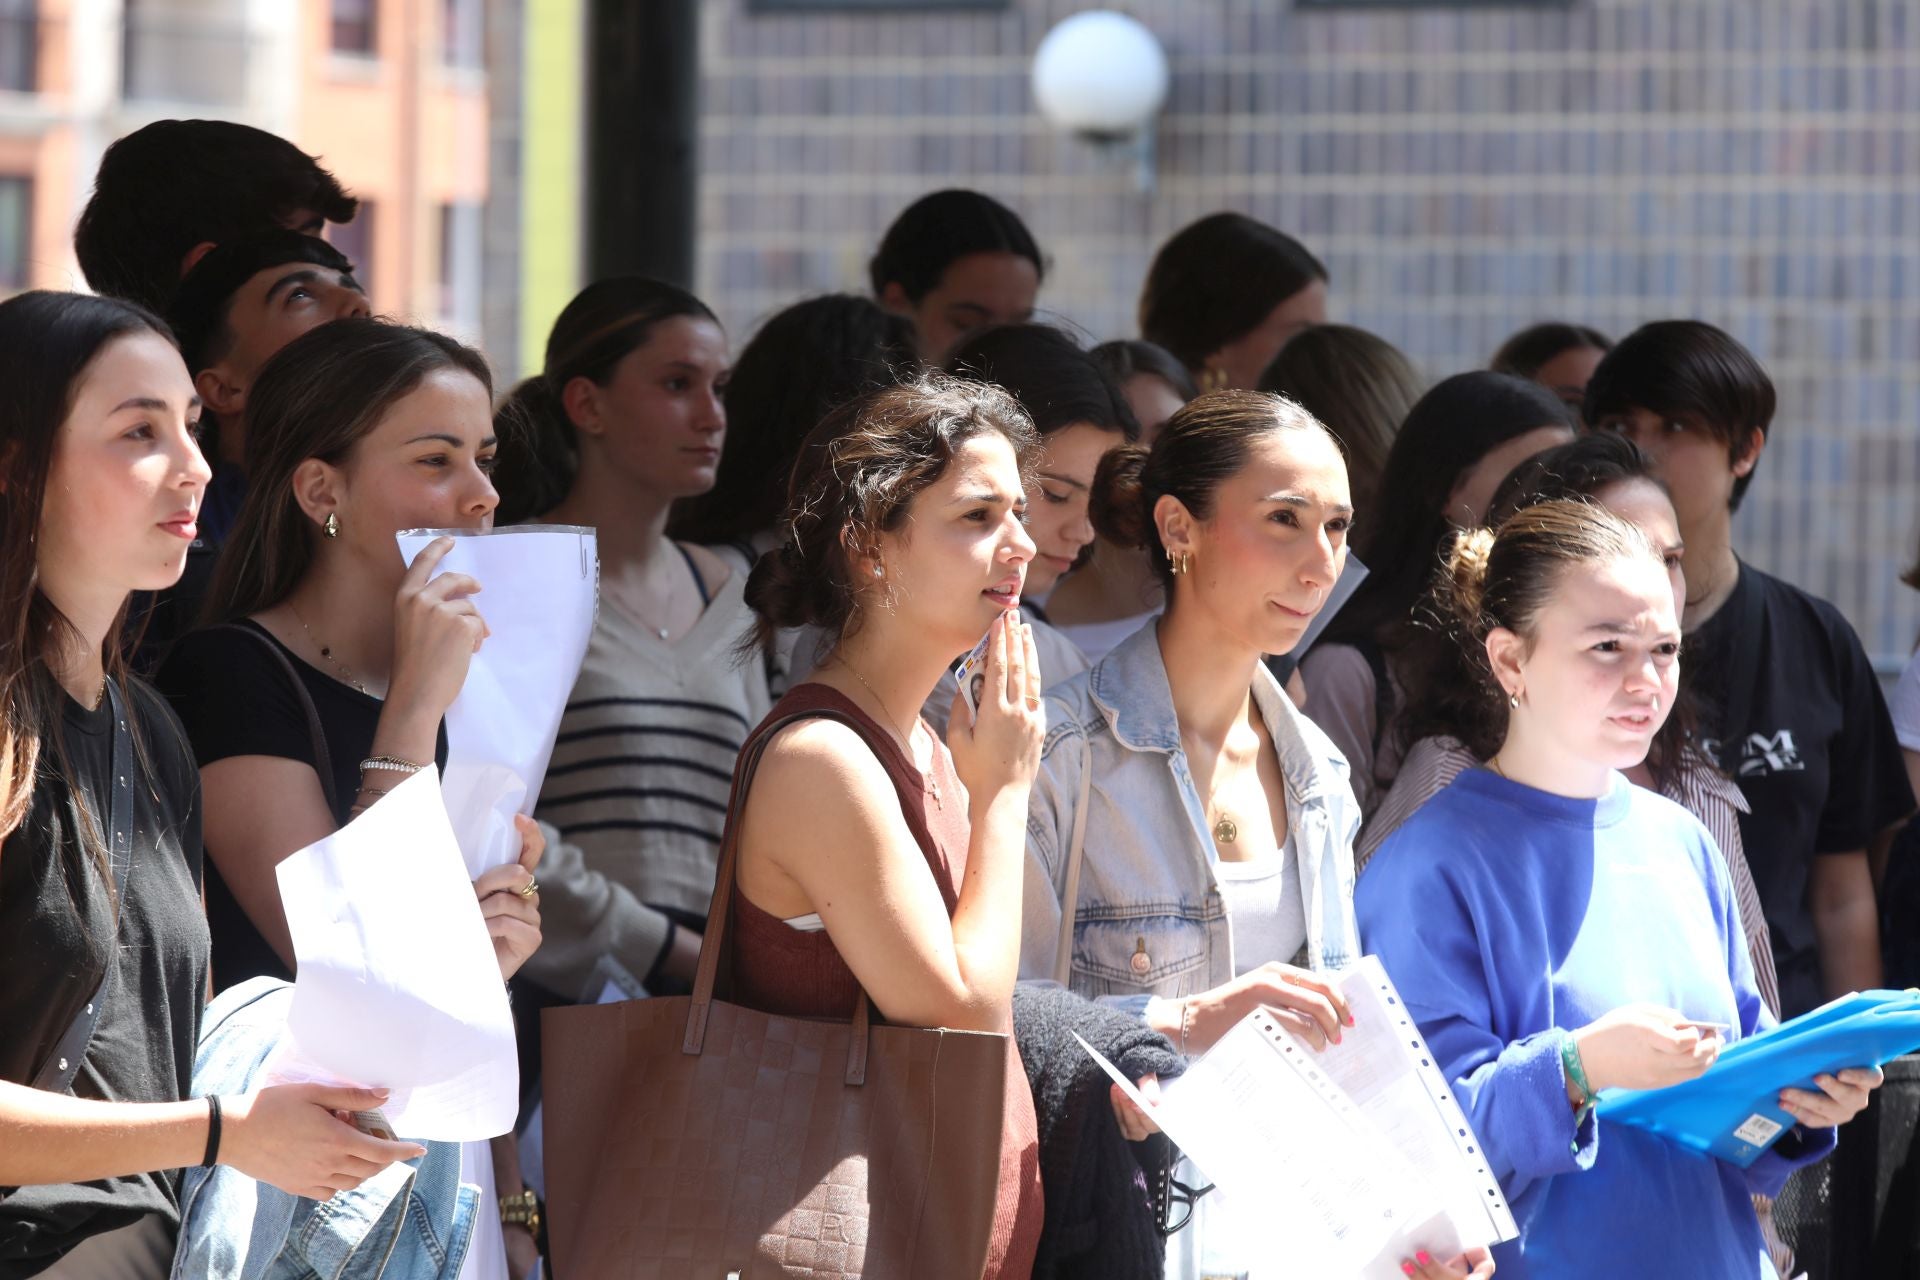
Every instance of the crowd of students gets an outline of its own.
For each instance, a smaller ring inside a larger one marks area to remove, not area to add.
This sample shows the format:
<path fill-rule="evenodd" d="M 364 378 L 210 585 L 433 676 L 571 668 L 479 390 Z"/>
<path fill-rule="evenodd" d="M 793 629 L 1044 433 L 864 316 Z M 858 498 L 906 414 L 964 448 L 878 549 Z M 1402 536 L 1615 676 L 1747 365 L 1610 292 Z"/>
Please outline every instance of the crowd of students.
<path fill-rule="evenodd" d="M 158 1277 L 189 1256 L 244 1277 L 310 1274 L 318 1247 L 358 1260 L 327 1275 L 522 1279 L 541 1263 L 541 1216 L 514 1133 L 457 1148 L 372 1136 L 348 1121 L 377 1091 L 230 1082 L 231 999 L 283 997 L 296 964 L 274 868 L 447 757 L 443 722 L 498 602 L 461 574 L 432 575 L 446 541 L 404 564 L 395 532 L 533 522 L 592 528 L 600 551 L 598 618 L 518 860 L 472 883 L 515 1008 L 593 1001 L 611 973 L 654 995 L 689 989 L 725 836 L 739 851 L 727 930 L 733 999 L 774 1014 L 843 1019 L 861 993 L 893 1024 L 1013 1033 L 1016 986 L 1055 983 L 1115 1036 L 1149 1037 L 1178 1064 L 1262 1008 L 1314 1047 L 1338 1040 L 1352 1017 L 1333 975 L 1378 954 L 1466 1108 L 1521 1225 L 1513 1243 L 1402 1262 L 1408 1276 L 1774 1275 L 1765 1199 L 1829 1151 L 1882 1076 L 1865 1065 L 1781 1094 L 1797 1127 L 1747 1170 L 1595 1118 L 1595 1094 L 1697 1077 L 1726 1044 L 1884 978 L 1880 920 L 1920 766 L 1920 665 L 1908 670 L 1891 716 L 1858 638 L 1833 606 L 1742 561 L 1730 520 L 1769 442 L 1775 395 L 1763 367 L 1727 333 L 1694 319 L 1652 322 L 1618 342 L 1573 323 L 1519 333 L 1490 362 L 1429 385 L 1384 338 L 1325 320 L 1339 284 L 1299 241 L 1236 212 L 1204 217 L 1161 247 L 1141 287 L 1138 338 L 1095 345 L 1035 319 L 1047 257 L 1014 212 L 976 191 L 941 190 L 912 203 L 880 240 L 867 294 L 808 298 L 767 319 L 738 352 L 711 309 L 681 288 L 636 277 L 593 282 L 557 318 L 538 375 L 499 395 L 484 357 L 448 336 L 371 316 L 352 264 L 318 234 L 354 216 L 354 199 L 297 147 L 238 125 L 165 120 L 110 147 L 75 239 L 93 295 L 34 292 L 0 303 L 0 594 L 0 1279 Z M 1287 1275 L 1288 1248 L 1184 1165 L 1159 1171 L 1193 1209 L 1173 1215 L 1143 1178 L 1154 1120 L 1100 1083 L 1098 1114 L 1062 1126 L 1029 1044 L 1011 1033 L 988 1277 Z M 401 1160 L 417 1165 L 413 1214 L 353 1226 L 311 1211 Z M 1118 1136 L 1099 1206 L 1057 1181 L 1050 1143 L 1088 1141 Z M 254 1219 L 187 1194 L 220 1169 L 259 1185 Z M 1352 553 L 1370 574 L 1302 658 L 1296 653 Z M 986 635 L 984 664 L 967 699 L 954 667 Z M 734 764 L 765 747 L 730 821 Z M 283 1233 L 249 1251 L 274 1193 Z M 522 1031 L 537 1115 L 538 1033 Z"/>

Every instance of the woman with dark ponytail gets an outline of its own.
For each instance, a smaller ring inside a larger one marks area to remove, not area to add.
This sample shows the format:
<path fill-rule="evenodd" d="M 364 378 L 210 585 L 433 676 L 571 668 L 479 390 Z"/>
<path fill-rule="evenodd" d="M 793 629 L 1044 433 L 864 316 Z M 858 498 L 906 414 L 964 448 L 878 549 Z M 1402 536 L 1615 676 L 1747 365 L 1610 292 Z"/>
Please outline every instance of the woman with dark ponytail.
<path fill-rule="evenodd" d="M 588 652 L 563 719 L 537 813 L 564 837 L 547 869 L 550 940 L 526 973 L 563 999 L 590 998 L 596 968 L 607 958 L 656 991 L 691 980 L 712 886 L 734 760 L 746 735 L 769 706 L 767 667 L 761 660 L 734 661 L 734 649 L 753 622 L 743 597 L 745 574 L 709 549 L 667 537 L 667 523 L 676 503 L 711 490 L 719 473 L 728 420 L 722 399 L 729 377 L 727 341 L 713 313 L 690 293 L 657 281 L 629 275 L 590 284 L 560 313 L 549 338 L 543 374 L 518 388 L 498 414 L 500 436 L 519 445 L 499 468 L 504 499 L 522 517 L 595 529 L 600 557 L 600 606 Z"/>
<path fill-rule="evenodd" d="M 1123 447 L 1106 455 L 1095 482 L 1094 522 L 1112 545 L 1147 550 L 1163 579 L 1167 609 L 1083 673 L 1048 691 L 1047 737 L 1028 823 L 1021 977 L 1062 981 L 1078 994 L 1129 1009 L 1190 1056 L 1203 1052 L 1250 1012 L 1266 1006 L 1315 1047 L 1339 1038 L 1349 1013 L 1330 974 L 1360 957 L 1352 908 L 1352 842 L 1360 820 L 1342 761 L 1326 737 L 1287 698 L 1261 659 L 1294 647 L 1343 567 L 1352 512 L 1340 449 L 1321 423 L 1281 396 L 1223 390 L 1201 396 L 1170 417 L 1151 448 Z M 1218 1213 L 1211 1197 L 1198 1203 L 1194 1225 L 1169 1241 L 1169 1275 L 1248 1271 L 1248 1260 L 1275 1256 L 1271 1241 L 1238 1238 L 1247 1214 Z M 1430 1275 L 1487 1274 L 1479 1257 L 1437 1264 Z"/>
<path fill-rule="evenodd" d="M 1466 1111 L 1519 1221 L 1520 1238 L 1494 1248 L 1502 1273 L 1562 1278 L 1662 1275 L 1721 1278 L 1774 1276 L 1750 1196 L 1777 1194 L 1788 1173 L 1832 1151 L 1835 1128 L 1862 1109 L 1882 1076 L 1876 1068 L 1845 1069 L 1780 1093 L 1779 1105 L 1799 1123 L 1747 1169 L 1692 1152 L 1647 1131 L 1611 1125 L 1602 1145 L 1593 1101 L 1603 1089 L 1660 1089 L 1701 1075 L 1726 1045 L 1774 1024 L 1756 988 L 1725 864 L 1706 829 L 1677 804 L 1622 776 L 1645 759 L 1678 694 L 1681 627 L 1668 565 L 1642 530 L 1585 499 L 1527 505 L 1500 525 L 1460 536 L 1434 590 L 1434 608 L 1450 619 L 1473 666 L 1476 714 L 1502 726 L 1485 767 L 1465 771 L 1382 844 L 1358 887 L 1356 907 L 1364 943 L 1384 964 Z"/>

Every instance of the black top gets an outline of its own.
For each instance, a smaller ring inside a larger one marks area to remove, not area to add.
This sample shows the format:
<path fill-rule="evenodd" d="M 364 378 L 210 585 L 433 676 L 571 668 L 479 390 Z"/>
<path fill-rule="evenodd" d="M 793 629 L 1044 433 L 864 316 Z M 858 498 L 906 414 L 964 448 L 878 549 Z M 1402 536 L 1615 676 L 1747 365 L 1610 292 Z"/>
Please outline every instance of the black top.
<path fill-rule="evenodd" d="M 258 634 L 250 637 L 222 627 L 197 631 L 178 640 L 156 679 L 184 723 L 194 757 L 201 767 L 232 757 L 254 755 L 296 760 L 317 769 L 308 718 L 286 675 L 257 637 L 264 637 L 292 662 L 316 709 L 326 741 L 338 826 L 345 826 L 360 783 L 358 765 L 370 752 L 383 703 L 308 665 L 257 624 L 248 619 L 239 625 Z M 207 917 L 212 934 L 214 982 L 220 991 L 261 974 L 290 980 L 293 975 L 249 919 L 219 873 L 220 849 L 211 849 L 207 877 Z M 446 749 L 443 729 L 435 758 L 444 765 Z"/>
<path fill-rule="evenodd" d="M 81 840 L 83 821 L 104 841 L 110 811 L 113 729 L 110 699 L 93 712 L 64 697 L 58 741 L 44 740 L 28 817 L 0 846 L 0 1080 L 28 1084 L 97 987 L 109 962 L 98 1026 L 69 1091 L 86 1100 L 169 1102 L 188 1097 L 207 976 L 208 936 L 199 898 L 202 861 L 198 777 L 178 724 L 154 691 L 135 681 L 126 691 L 136 749 L 131 868 L 116 930 L 111 880 Z M 20 1188 L 0 1202 L 0 1280 L 35 1275 L 84 1239 L 157 1213 L 177 1221 L 178 1170 L 85 1183 Z M 69 789 L 59 764 L 62 747 L 77 787 Z"/>
<path fill-rule="evenodd" d="M 1741 839 L 1770 926 L 1785 1019 L 1825 1003 L 1808 891 L 1809 871 L 1815 856 L 1858 851 L 1913 810 L 1915 803 L 1893 726 L 1876 676 L 1855 632 L 1832 605 L 1744 563 L 1730 599 L 1687 641 L 1685 658 L 1701 701 L 1703 745 L 1738 784 L 1751 810 L 1740 818 Z"/>

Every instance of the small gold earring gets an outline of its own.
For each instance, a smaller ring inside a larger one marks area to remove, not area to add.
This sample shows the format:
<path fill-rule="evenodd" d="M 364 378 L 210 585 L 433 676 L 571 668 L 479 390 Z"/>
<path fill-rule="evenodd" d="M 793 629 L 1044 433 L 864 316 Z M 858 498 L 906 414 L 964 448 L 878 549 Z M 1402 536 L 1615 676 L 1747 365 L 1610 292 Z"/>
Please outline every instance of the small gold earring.
<path fill-rule="evenodd" d="M 340 524 L 337 513 L 330 512 L 322 525 L 325 538 L 333 539 L 339 537 Z"/>
<path fill-rule="evenodd" d="M 1521 694 L 1517 690 L 1510 693 L 1508 701 L 1511 710 L 1518 710 Z"/>
<path fill-rule="evenodd" d="M 1199 382 L 1199 390 L 1204 393 L 1222 390 L 1227 386 L 1228 379 L 1225 369 L 1210 366 L 1202 370 Z"/>
<path fill-rule="evenodd" d="M 1168 556 L 1171 574 L 1178 575 L 1189 573 L 1191 565 L 1191 553 L 1185 551 L 1177 553 L 1169 551 Z"/>

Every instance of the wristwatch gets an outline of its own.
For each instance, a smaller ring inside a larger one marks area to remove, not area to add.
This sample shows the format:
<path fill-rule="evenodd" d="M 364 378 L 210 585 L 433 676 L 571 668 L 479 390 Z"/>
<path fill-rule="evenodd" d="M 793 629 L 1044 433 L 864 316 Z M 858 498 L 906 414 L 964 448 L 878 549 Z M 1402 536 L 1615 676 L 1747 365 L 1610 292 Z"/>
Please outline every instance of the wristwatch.
<path fill-rule="evenodd" d="M 537 1240 L 541 1232 L 542 1216 L 538 1198 L 532 1189 L 524 1189 L 519 1193 L 499 1197 L 500 1220 L 503 1226 L 522 1226 Z"/>

